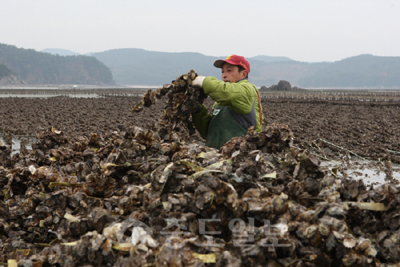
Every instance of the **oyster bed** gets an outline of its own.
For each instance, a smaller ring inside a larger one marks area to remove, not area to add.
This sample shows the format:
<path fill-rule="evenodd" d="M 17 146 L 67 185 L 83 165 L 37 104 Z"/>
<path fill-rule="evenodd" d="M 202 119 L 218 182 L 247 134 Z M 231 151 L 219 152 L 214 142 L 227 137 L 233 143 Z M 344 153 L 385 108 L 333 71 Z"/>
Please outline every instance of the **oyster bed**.
<path fill-rule="evenodd" d="M 360 181 L 341 178 L 339 172 L 323 173 L 319 167 L 319 160 L 303 151 L 292 147 L 292 133 L 286 125 L 266 125 L 261 133 L 250 131 L 246 137 L 234 138 L 218 151 L 195 143 L 162 142 L 157 133 L 137 127 L 102 135 L 68 138 L 63 132 L 53 129 L 41 133 L 31 152 L 11 158 L 7 157 L 7 147 L 2 147 L 2 160 L 8 159 L 6 166 L 0 168 L 0 184 L 3 189 L 0 194 L 0 263 L 15 258 L 20 266 L 76 266 L 86 264 L 96 266 L 205 266 L 211 264 L 218 266 L 255 266 L 278 263 L 284 266 L 319 266 L 323 264 L 337 266 L 365 266 L 399 262 L 399 221 L 398 211 L 399 191 L 392 183 L 369 189 Z"/>
<path fill-rule="evenodd" d="M 400 109 L 400 101 L 384 101 L 380 93 L 376 93 L 376 101 L 372 101 L 372 96 L 367 96 L 369 101 L 362 101 L 364 96 L 360 96 L 361 100 L 353 99 L 338 100 L 310 99 L 310 97 L 303 99 L 300 93 L 297 98 L 282 97 L 272 98 L 278 92 L 261 92 L 261 102 L 263 107 L 266 124 L 280 123 L 288 125 L 294 134 L 294 145 L 317 154 L 324 160 L 336 159 L 346 154 L 345 148 L 364 158 L 375 160 L 382 159 L 390 155 L 393 163 L 400 163 Z M 0 98 L 0 136 L 6 137 L 9 133 L 15 136 L 35 136 L 39 132 L 52 127 L 61 130 L 70 136 L 88 136 L 92 133 L 102 133 L 128 127 L 134 125 L 139 127 L 151 129 L 153 125 L 160 117 L 165 106 L 165 100 L 161 99 L 141 113 L 131 113 L 132 107 L 140 101 L 141 97 L 123 96 L 114 96 L 101 98 L 79 98 L 59 97 L 43 99 L 21 98 Z M 203 101 L 206 106 L 211 107 L 213 101 L 209 97 Z M 320 140 L 322 139 L 345 149 L 338 148 Z M 195 134 L 191 137 L 195 140 L 200 140 L 199 135 Z M 315 96 L 320 95 L 315 91 Z"/>
<path fill-rule="evenodd" d="M 335 143 L 322 141 L 336 135 L 333 127 L 322 133 L 310 126 L 322 119 L 311 120 L 308 114 L 317 114 L 317 107 L 323 106 L 329 117 L 327 126 L 336 123 L 335 105 L 308 102 L 308 113 L 295 109 L 303 103 L 293 101 L 293 105 L 282 104 L 283 110 L 279 119 L 275 117 L 279 109 L 273 109 L 276 100 L 264 101 L 267 122 L 260 134 L 250 129 L 246 136 L 234 138 L 218 150 L 203 146 L 200 139 L 193 131 L 189 119 L 190 109 L 202 102 L 209 105 L 203 95 L 191 91 L 190 78 L 180 76 L 174 84 L 164 87 L 168 100 L 155 102 L 153 96 L 162 98 L 148 91 L 141 103 L 139 98 L 111 98 L 84 101 L 65 98 L 35 100 L 36 106 L 27 106 L 27 110 L 43 111 L 42 116 L 54 116 L 54 123 L 46 118 L 35 120 L 26 119 L 22 128 L 14 118 L 6 131 L 14 133 L 18 128 L 27 133 L 33 126 L 49 128 L 39 132 L 31 150 L 26 150 L 22 144 L 20 153 L 11 156 L 11 148 L 3 143 L 0 148 L 0 265 L 16 260 L 19 266 L 283 266 L 389 266 L 400 262 L 400 242 L 399 189 L 392 177 L 391 159 L 396 161 L 395 153 L 390 154 L 384 147 L 395 138 L 381 139 L 382 150 L 376 150 L 372 158 L 382 156 L 381 164 L 389 183 L 366 186 L 362 180 L 350 179 L 340 167 L 328 169 L 320 167 L 320 159 L 331 157 L 349 159 L 350 154 L 365 154 L 365 150 L 356 150 L 352 139 L 337 138 Z M 24 100 L 13 108 L 2 112 L 7 115 L 14 115 L 24 108 Z M 129 114 L 130 108 L 139 102 L 148 107 L 140 113 Z M 350 114 L 364 114 L 364 107 L 353 103 Z M 309 131 L 318 133 L 317 137 L 302 136 L 296 143 L 296 137 Z M 369 129 L 383 125 L 381 121 L 369 120 Z M 286 117 L 289 125 L 270 122 L 280 120 Z M 287 111 L 299 112 L 297 120 L 293 119 Z M 291 125 L 297 127 L 297 134 L 291 131 Z M 20 101 L 12 98 L 8 105 Z M 396 149 L 398 144 L 392 143 L 390 149 Z M 53 102 L 62 103 L 58 109 Z M 63 113 L 69 104 L 69 112 Z M 382 130 L 374 135 L 385 134 Z M 161 102 L 166 112 L 162 113 Z M 339 137 L 344 133 L 336 132 Z"/>

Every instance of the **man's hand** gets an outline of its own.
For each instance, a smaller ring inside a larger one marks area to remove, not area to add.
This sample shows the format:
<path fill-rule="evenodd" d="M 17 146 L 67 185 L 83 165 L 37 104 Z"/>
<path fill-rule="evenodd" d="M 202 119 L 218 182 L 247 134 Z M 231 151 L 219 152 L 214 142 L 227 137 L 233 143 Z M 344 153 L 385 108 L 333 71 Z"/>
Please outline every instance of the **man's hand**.
<path fill-rule="evenodd" d="M 202 85 L 205 78 L 205 76 L 197 76 L 192 82 L 192 86 L 197 86 L 201 88 L 202 88 Z"/>

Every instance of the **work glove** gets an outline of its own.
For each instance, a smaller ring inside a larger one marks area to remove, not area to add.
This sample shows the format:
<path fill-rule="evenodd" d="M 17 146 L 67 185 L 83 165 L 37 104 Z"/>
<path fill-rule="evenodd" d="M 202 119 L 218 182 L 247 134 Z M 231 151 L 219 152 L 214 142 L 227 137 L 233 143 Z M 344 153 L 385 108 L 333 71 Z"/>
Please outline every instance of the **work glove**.
<path fill-rule="evenodd" d="M 203 82 L 205 78 L 205 76 L 197 76 L 192 82 L 192 86 L 197 86 L 201 88 L 202 88 Z"/>

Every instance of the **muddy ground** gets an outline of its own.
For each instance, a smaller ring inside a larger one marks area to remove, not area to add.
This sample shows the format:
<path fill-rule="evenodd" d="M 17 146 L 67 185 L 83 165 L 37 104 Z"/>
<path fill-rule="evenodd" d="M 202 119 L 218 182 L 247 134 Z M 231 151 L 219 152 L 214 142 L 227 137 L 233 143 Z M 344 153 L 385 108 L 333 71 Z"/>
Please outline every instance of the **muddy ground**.
<path fill-rule="evenodd" d="M 327 101 L 323 99 L 271 97 L 262 100 L 267 125 L 261 133 L 234 138 L 219 151 L 193 143 L 183 144 L 178 136 L 160 144 L 160 134 L 134 127 L 150 128 L 160 118 L 165 99 L 139 113 L 129 112 L 141 98 L 125 96 L 87 99 L 63 97 L 42 99 L 20 98 L 0 99 L 0 116 L 4 139 L 9 142 L 11 134 L 38 135 L 32 152 L 22 150 L 21 155 L 12 155 L 9 147 L 1 146 L 0 171 L 0 266 L 16 262 L 20 266 L 186 266 L 386 266 L 400 262 L 400 222 L 399 218 L 400 189 L 394 181 L 389 156 L 398 163 L 398 101 L 361 101 L 347 99 Z M 369 162 L 384 172 L 382 179 L 392 182 L 366 186 L 362 180 L 355 180 L 350 167 L 366 177 L 358 163 L 347 159 L 355 154 L 373 159 L 386 159 L 381 163 Z M 294 146 L 304 148 L 321 158 L 331 159 L 344 158 L 336 165 L 324 169 L 317 158 L 294 147 L 288 136 L 294 131 Z M 204 230 L 199 221 L 212 219 L 210 224 Z M 215 243 L 208 242 L 215 232 Z M 239 222 L 240 230 L 231 222 Z M 209 98 L 206 103 L 210 108 L 212 103 Z"/>
<path fill-rule="evenodd" d="M 352 156 L 357 155 L 364 158 L 378 160 L 390 156 L 393 162 L 400 163 L 400 129 L 399 125 L 400 119 L 399 107 L 400 102 L 392 101 L 386 101 L 332 100 L 277 98 L 263 98 L 262 102 L 266 124 L 279 123 L 287 124 L 295 135 L 295 145 L 301 148 L 306 148 L 324 159 L 332 159 L 348 155 Z M 155 105 L 149 108 L 145 108 L 141 113 L 131 113 L 131 109 L 141 99 L 138 97 L 114 96 L 102 98 L 81 98 L 57 97 L 44 99 L 22 98 L 0 98 L 0 133 L 6 136 L 8 131 L 14 135 L 35 135 L 40 131 L 53 127 L 63 131 L 69 135 L 88 135 L 92 133 L 102 133 L 133 125 L 146 128 L 150 128 L 159 117 L 164 107 L 166 99 L 162 99 Z M 205 104 L 210 107 L 213 102 L 209 97 Z"/>
<path fill-rule="evenodd" d="M 390 155 L 393 162 L 399 162 L 400 158 L 400 154 L 391 151 L 400 151 L 400 131 L 399 122 L 400 124 L 399 102 L 361 102 L 356 100 L 346 101 L 304 100 L 281 99 L 275 100 L 263 100 L 264 115 L 265 113 L 268 123 L 278 122 L 287 124 L 291 128 L 295 135 L 295 143 L 303 148 L 307 148 L 317 153 L 324 152 L 328 160 L 332 157 L 345 154 L 347 149 L 350 155 L 356 154 L 362 157 L 370 159 L 378 160 Z"/>

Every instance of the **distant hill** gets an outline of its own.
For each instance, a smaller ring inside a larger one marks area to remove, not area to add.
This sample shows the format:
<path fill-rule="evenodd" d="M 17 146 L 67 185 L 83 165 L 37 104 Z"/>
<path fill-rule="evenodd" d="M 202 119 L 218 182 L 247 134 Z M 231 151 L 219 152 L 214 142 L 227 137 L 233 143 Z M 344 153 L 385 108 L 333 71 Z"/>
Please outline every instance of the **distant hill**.
<path fill-rule="evenodd" d="M 30 49 L 21 49 L 10 45 L 0 44 L 0 77 L 13 77 L 3 81 L 16 81 L 31 84 L 112 84 L 116 82 L 120 84 L 131 85 L 158 86 L 170 82 L 180 75 L 194 69 L 199 75 L 221 77 L 221 70 L 214 67 L 213 62 L 218 59 L 224 58 L 228 55 L 219 57 L 207 56 L 199 53 L 187 52 L 174 53 L 151 51 L 133 48 L 116 49 L 84 55 L 67 55 L 75 52 L 64 49 L 46 49 L 40 52 Z M 400 88 L 400 57 L 384 57 L 369 55 L 360 55 L 333 62 L 308 63 L 296 61 L 286 57 L 279 57 L 260 55 L 253 57 L 247 57 L 251 65 L 250 81 L 256 85 L 269 87 L 277 84 L 282 80 L 288 81 L 293 87 L 308 88 Z"/>
<path fill-rule="evenodd" d="M 400 88 L 400 57 L 381 57 L 369 55 L 361 55 L 334 62 L 307 63 L 292 60 L 286 57 L 257 56 L 248 58 L 251 66 L 250 81 L 257 86 L 270 86 L 276 84 L 281 80 L 289 81 L 294 86 L 305 88 L 329 87 L 333 88 L 360 87 L 389 88 Z M 204 76 L 210 75 L 220 78 L 221 71 L 213 66 L 214 61 L 227 56 L 218 57 L 206 56 L 199 53 L 175 53 L 148 51 L 143 49 L 127 48 L 125 49 L 117 49 L 91 54 L 110 68 L 117 83 L 132 85 L 160 85 L 171 82 L 178 75 L 186 73 L 191 69 Z"/>
<path fill-rule="evenodd" d="M 54 55 L 67 56 L 79 55 L 81 54 L 70 50 L 64 49 L 53 48 L 49 48 L 47 49 L 41 50 L 41 52 L 49 53 Z"/>
<path fill-rule="evenodd" d="M 218 58 L 203 55 L 199 53 L 173 53 L 149 51 L 141 49 L 128 48 L 126 49 L 116 49 L 103 52 L 95 53 L 90 54 L 102 62 L 109 67 L 113 74 L 116 82 L 131 85 L 160 85 L 171 82 L 179 75 L 186 73 L 193 69 L 198 73 L 202 75 L 208 75 L 219 76 L 220 71 L 211 65 Z"/>
<path fill-rule="evenodd" d="M 171 82 L 177 76 L 193 69 L 200 75 L 208 76 L 209 75 L 219 77 L 221 76 L 221 70 L 214 67 L 213 62 L 218 59 L 227 57 L 226 56 L 218 57 L 206 56 L 202 54 L 189 52 L 173 53 L 149 51 L 143 49 L 129 48 L 124 49 L 117 49 L 96 53 L 89 53 L 110 68 L 114 76 L 115 81 L 122 84 L 149 85 L 160 85 Z M 259 60 L 251 58 L 248 59 L 252 67 L 251 72 L 252 81 L 258 84 L 262 85 L 268 82 L 275 82 L 276 79 L 268 80 L 268 77 L 262 77 L 260 72 L 256 70 L 258 65 L 265 66 L 265 60 L 272 62 L 289 59 L 289 58 L 258 56 Z"/>
<path fill-rule="evenodd" d="M 400 88 L 400 57 L 382 57 L 365 54 L 344 59 L 340 61 L 322 65 L 313 71 L 308 73 L 298 80 L 299 84 L 305 87 L 371 87 L 394 88 Z"/>
<path fill-rule="evenodd" d="M 270 56 L 260 55 L 258 56 L 251 57 L 248 59 L 257 60 L 258 60 L 266 62 L 272 62 L 289 61 L 293 61 L 293 60 L 287 57 L 282 57 Z"/>
<path fill-rule="evenodd" d="M 255 70 L 251 76 L 255 84 L 265 83 L 265 85 L 276 84 L 281 80 L 289 81 L 292 85 L 304 88 L 400 88 L 400 57 L 384 57 L 369 55 L 360 55 L 333 62 L 309 63 L 294 61 L 284 61 L 270 62 L 263 64 L 257 63 L 252 66 L 252 70 Z"/>
<path fill-rule="evenodd" d="M 104 64 L 95 58 L 90 56 L 66 56 L 52 55 L 48 53 L 39 52 L 32 49 L 26 49 L 18 48 L 12 45 L 0 44 L 0 63 L 6 66 L 12 73 L 12 75 L 28 84 L 110 84 L 114 84 L 112 73 Z"/>
<path fill-rule="evenodd" d="M 10 69 L 5 65 L 4 64 L 0 64 L 0 79 L 2 79 L 4 77 L 10 76 L 12 73 Z"/>

